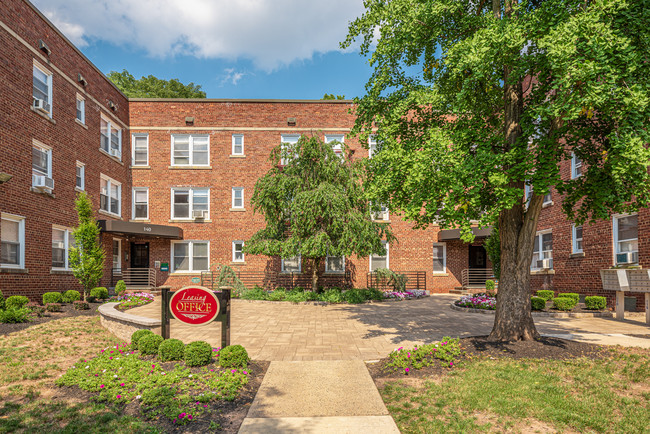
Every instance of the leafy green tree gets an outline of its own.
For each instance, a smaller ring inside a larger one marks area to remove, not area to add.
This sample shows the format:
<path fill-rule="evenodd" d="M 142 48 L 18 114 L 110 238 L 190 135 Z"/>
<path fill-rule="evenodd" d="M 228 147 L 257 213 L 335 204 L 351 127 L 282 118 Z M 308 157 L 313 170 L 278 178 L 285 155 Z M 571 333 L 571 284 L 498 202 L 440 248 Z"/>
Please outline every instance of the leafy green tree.
<path fill-rule="evenodd" d="M 499 234 L 498 225 L 495 224 L 489 237 L 485 241 L 484 245 L 487 254 L 491 262 L 494 275 L 496 279 L 500 279 L 501 267 L 501 248 Z"/>
<path fill-rule="evenodd" d="M 182 83 L 177 79 L 165 80 L 160 79 L 151 75 L 137 79 L 126 70 L 120 72 L 112 71 L 108 74 L 108 78 L 129 98 L 206 98 L 206 93 L 201 90 L 201 85 L 196 85 L 192 82 L 186 85 Z"/>
<path fill-rule="evenodd" d="M 78 280 L 84 289 L 84 301 L 92 288 L 97 286 L 102 277 L 105 257 L 104 251 L 99 244 L 98 239 L 100 232 L 93 215 L 92 204 L 85 192 L 81 192 L 77 196 L 75 203 L 75 208 L 78 215 L 78 226 L 73 230 L 74 244 L 70 249 L 69 256 L 69 263 L 74 275 Z"/>
<path fill-rule="evenodd" d="M 613 213 L 632 211 L 650 204 L 649 159 L 650 78 L 649 0 L 588 0 L 367 0 L 365 14 L 350 24 L 344 48 L 360 37 L 362 55 L 369 55 L 374 71 L 367 84 L 367 94 L 356 102 L 358 118 L 353 134 L 367 135 L 377 126 L 378 151 L 370 162 L 369 186 L 371 193 L 422 227 L 437 221 L 444 227 L 460 227 L 464 241 L 471 240 L 470 225 L 477 220 L 482 227 L 498 222 L 501 247 L 501 278 L 492 340 L 524 340 L 538 337 L 530 312 L 530 267 L 536 229 L 544 196 L 552 185 L 562 196 L 562 210 L 577 223 L 606 218 Z M 574 179 L 560 176 L 559 165 L 571 159 L 573 154 L 582 161 L 582 175 Z M 532 185 L 534 192 L 528 206 L 524 198 L 524 184 Z"/>
<path fill-rule="evenodd" d="M 275 148 L 269 157 L 274 167 L 257 181 L 251 200 L 255 212 L 260 212 L 265 216 L 266 226 L 245 243 L 245 252 L 287 258 L 299 256 L 312 263 L 312 290 L 317 292 L 320 265 L 326 256 L 356 255 L 366 257 L 372 254 L 384 254 L 382 239 L 391 242 L 394 238 L 388 224 L 376 222 L 371 219 L 371 210 L 363 190 L 360 177 L 362 166 L 345 157 L 347 149 L 343 143 L 334 142 L 342 148 L 341 157 L 334 152 L 333 143 L 325 143 L 317 137 L 308 137 L 304 135 L 294 144 L 285 143 Z"/>
<path fill-rule="evenodd" d="M 329 94 L 325 93 L 322 99 L 323 100 L 345 100 L 345 95 L 339 95 Z"/>

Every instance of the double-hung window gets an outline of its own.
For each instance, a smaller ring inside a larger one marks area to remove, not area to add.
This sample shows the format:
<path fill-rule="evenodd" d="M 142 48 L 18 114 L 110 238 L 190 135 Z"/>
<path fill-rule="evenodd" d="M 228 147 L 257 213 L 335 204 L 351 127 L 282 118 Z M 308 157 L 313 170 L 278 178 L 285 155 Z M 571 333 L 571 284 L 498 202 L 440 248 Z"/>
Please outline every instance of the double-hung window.
<path fill-rule="evenodd" d="M 389 269 L 389 244 L 385 241 L 381 241 L 384 248 L 384 255 L 378 255 L 374 254 L 370 256 L 370 271 L 373 272 L 379 269 Z"/>
<path fill-rule="evenodd" d="M 377 140 L 375 135 L 370 135 L 368 139 L 369 151 L 369 158 L 372 158 L 373 156 L 376 152 L 377 144 Z"/>
<path fill-rule="evenodd" d="M 70 248 L 74 246 L 74 240 L 70 229 L 62 227 L 53 226 L 52 231 L 52 268 L 55 269 L 69 270 L 69 256 Z"/>
<path fill-rule="evenodd" d="M 244 188 L 242 187 L 233 187 L 232 190 L 232 208 L 239 209 L 243 209 L 244 207 Z"/>
<path fill-rule="evenodd" d="M 244 241 L 239 240 L 237 241 L 233 241 L 232 244 L 232 261 L 235 262 L 245 262 L 245 257 L 243 251 Z"/>
<path fill-rule="evenodd" d="M 102 115 L 100 122 L 101 141 L 100 145 L 101 149 L 113 156 L 121 160 L 122 150 L 121 144 L 122 136 L 122 130 L 118 128 L 110 119 Z"/>
<path fill-rule="evenodd" d="M 552 249 L 553 245 L 552 234 L 551 230 L 545 230 L 537 233 L 535 237 L 532 261 L 531 264 L 531 269 L 536 270 L 549 269 L 553 269 L 553 260 Z"/>
<path fill-rule="evenodd" d="M 378 207 L 378 211 L 373 209 L 371 212 L 371 216 L 372 220 L 379 221 L 389 221 L 390 219 L 388 207 L 382 204 Z M 371 208 L 372 206 L 374 209 L 374 204 L 371 204 Z"/>
<path fill-rule="evenodd" d="M 285 273 L 301 273 L 301 255 L 289 258 L 282 258 L 281 265 L 281 271 Z"/>
<path fill-rule="evenodd" d="M 75 184 L 76 189 L 81 191 L 85 190 L 85 164 L 78 161 L 76 163 L 76 186 Z"/>
<path fill-rule="evenodd" d="M 300 138 L 300 135 L 281 135 L 281 150 L 284 155 L 286 150 L 291 148 L 295 148 Z M 283 155 L 281 159 L 281 165 L 286 165 L 291 159 L 295 158 L 296 153 L 293 151 L 293 157 Z"/>
<path fill-rule="evenodd" d="M 52 175 L 52 149 L 38 142 L 33 142 L 32 149 L 32 187 L 46 188 L 48 190 L 52 190 L 54 186 Z"/>
<path fill-rule="evenodd" d="M 577 178 L 582 175 L 582 168 L 583 164 L 581 159 L 574 153 L 572 154 L 571 163 L 571 178 L 573 179 Z"/>
<path fill-rule="evenodd" d="M 100 209 L 106 212 L 119 216 L 121 215 L 121 183 L 118 182 L 109 177 L 102 174 L 100 177 Z"/>
<path fill-rule="evenodd" d="M 209 219 L 209 188 L 172 188 L 172 219 L 187 219 L 200 218 Z"/>
<path fill-rule="evenodd" d="M 112 239 L 112 265 L 114 273 L 121 273 L 121 239 Z"/>
<path fill-rule="evenodd" d="M 149 163 L 148 158 L 148 134 L 132 134 L 132 166 L 148 166 Z"/>
<path fill-rule="evenodd" d="M 81 96 L 77 94 L 76 101 L 76 120 L 83 124 L 85 124 L 85 99 Z"/>
<path fill-rule="evenodd" d="M 11 268 L 24 268 L 25 260 L 25 218 L 23 217 L 2 213 L 0 221 L 0 266 Z"/>
<path fill-rule="evenodd" d="M 334 152 L 340 159 L 344 159 L 343 151 L 344 135 L 325 135 L 325 143 L 332 143 L 332 148 Z"/>
<path fill-rule="evenodd" d="M 613 229 L 615 256 L 615 265 L 632 264 L 638 264 L 639 260 L 638 249 L 638 214 L 630 215 L 614 216 L 613 221 Z"/>
<path fill-rule="evenodd" d="M 526 202 L 526 206 L 527 208 L 529 204 L 532 197 L 533 191 L 533 187 L 530 185 L 526 184 L 525 186 Z M 543 202 L 543 206 L 547 206 L 551 204 L 552 204 L 552 198 L 550 188 L 548 193 L 544 195 Z"/>
<path fill-rule="evenodd" d="M 209 241 L 172 241 L 172 247 L 171 268 L 172 272 L 196 272 L 209 270 Z"/>
<path fill-rule="evenodd" d="M 172 166 L 209 166 L 209 135 L 172 135 Z"/>
<path fill-rule="evenodd" d="M 233 134 L 232 137 L 232 155 L 238 155 L 243 156 L 244 154 L 244 135 L 242 134 Z"/>
<path fill-rule="evenodd" d="M 37 110 L 44 112 L 51 118 L 52 116 L 52 73 L 41 67 L 34 64 L 33 67 L 33 107 Z"/>
<path fill-rule="evenodd" d="M 333 256 L 327 255 L 325 265 L 325 271 L 333 273 L 341 273 L 345 271 L 345 256 Z"/>
<path fill-rule="evenodd" d="M 433 273 L 441 274 L 446 273 L 446 243 L 433 243 Z"/>
<path fill-rule="evenodd" d="M 148 187 L 134 187 L 132 191 L 133 205 L 133 214 L 132 219 L 143 219 L 145 220 L 149 218 L 148 211 Z"/>
<path fill-rule="evenodd" d="M 572 253 L 576 254 L 577 253 L 583 253 L 583 226 L 572 225 Z"/>

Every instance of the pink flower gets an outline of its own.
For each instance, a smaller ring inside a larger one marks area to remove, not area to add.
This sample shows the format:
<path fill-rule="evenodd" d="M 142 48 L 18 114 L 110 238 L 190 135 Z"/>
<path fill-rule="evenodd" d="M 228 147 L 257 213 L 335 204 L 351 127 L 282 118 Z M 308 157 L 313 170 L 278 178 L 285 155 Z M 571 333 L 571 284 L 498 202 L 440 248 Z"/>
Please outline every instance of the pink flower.
<path fill-rule="evenodd" d="M 406 368 L 405 371 L 405 373 L 409 373 L 410 369 L 408 368 Z"/>
<path fill-rule="evenodd" d="M 102 388 L 106 387 L 102 384 L 101 386 L 100 384 L 100 388 Z"/>
<path fill-rule="evenodd" d="M 243 374 L 246 375 L 249 373 L 247 371 L 243 371 Z"/>
<path fill-rule="evenodd" d="M 191 420 L 192 420 L 192 415 L 188 415 L 188 419 Z"/>
<path fill-rule="evenodd" d="M 123 386 L 121 387 L 125 386 L 125 383 L 121 383 L 120 386 Z"/>
<path fill-rule="evenodd" d="M 155 364 L 154 365 L 153 363 L 152 368 L 155 368 Z"/>
<path fill-rule="evenodd" d="M 120 399 L 121 397 L 121 395 L 117 395 L 117 399 Z"/>

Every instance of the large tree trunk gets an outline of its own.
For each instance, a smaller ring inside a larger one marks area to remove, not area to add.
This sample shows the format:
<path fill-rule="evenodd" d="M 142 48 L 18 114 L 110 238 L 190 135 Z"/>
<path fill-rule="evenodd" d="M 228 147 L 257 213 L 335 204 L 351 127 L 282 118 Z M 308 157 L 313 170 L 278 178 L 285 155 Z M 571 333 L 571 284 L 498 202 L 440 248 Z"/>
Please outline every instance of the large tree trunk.
<path fill-rule="evenodd" d="M 320 262 L 320 258 L 313 258 L 312 263 L 312 290 L 314 293 L 318 292 L 319 269 Z"/>

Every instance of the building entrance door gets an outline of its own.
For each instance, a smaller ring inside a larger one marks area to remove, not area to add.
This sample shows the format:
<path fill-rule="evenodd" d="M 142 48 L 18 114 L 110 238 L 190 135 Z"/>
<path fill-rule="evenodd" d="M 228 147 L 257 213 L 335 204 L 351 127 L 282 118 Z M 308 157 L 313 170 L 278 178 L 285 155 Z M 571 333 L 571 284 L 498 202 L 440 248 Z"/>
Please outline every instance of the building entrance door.
<path fill-rule="evenodd" d="M 131 242 L 131 268 L 149 268 L 149 243 L 139 243 Z"/>
<path fill-rule="evenodd" d="M 485 248 L 482 246 L 469 246 L 469 285 L 477 285 L 481 286 L 485 285 L 485 282 L 488 277 L 485 270 L 487 266 L 487 254 Z"/>

